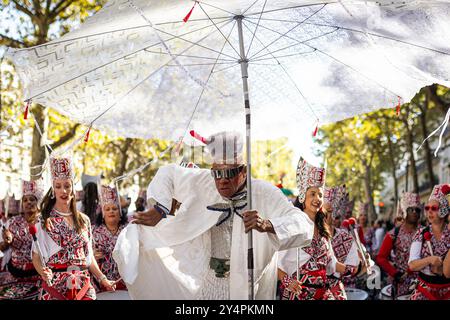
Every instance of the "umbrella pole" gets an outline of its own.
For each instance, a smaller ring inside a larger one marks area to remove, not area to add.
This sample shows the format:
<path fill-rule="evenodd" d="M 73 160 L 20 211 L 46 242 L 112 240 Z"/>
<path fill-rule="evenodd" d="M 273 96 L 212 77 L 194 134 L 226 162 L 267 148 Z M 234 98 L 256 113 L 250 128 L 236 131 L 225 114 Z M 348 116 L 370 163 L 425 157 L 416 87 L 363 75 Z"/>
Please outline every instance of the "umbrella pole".
<path fill-rule="evenodd" d="M 242 23 L 243 16 L 235 16 L 237 24 L 239 40 L 240 54 L 241 58 L 239 62 L 241 67 L 241 73 L 242 77 L 244 98 L 246 122 L 246 131 L 247 173 L 247 192 L 248 210 L 252 210 L 252 200 L 251 177 L 251 118 L 249 97 L 248 84 L 248 61 L 245 52 L 243 36 Z M 255 300 L 254 287 L 254 267 L 253 244 L 253 229 L 248 234 L 248 258 L 247 262 L 248 266 L 249 284 L 249 300 Z"/>

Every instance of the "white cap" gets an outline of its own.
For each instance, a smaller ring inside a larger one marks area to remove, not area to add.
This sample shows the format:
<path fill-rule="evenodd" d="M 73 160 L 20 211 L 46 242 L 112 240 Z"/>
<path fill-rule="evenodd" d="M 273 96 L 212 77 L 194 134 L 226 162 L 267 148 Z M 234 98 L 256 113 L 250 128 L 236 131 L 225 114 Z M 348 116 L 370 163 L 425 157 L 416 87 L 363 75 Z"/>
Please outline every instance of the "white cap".
<path fill-rule="evenodd" d="M 220 132 L 210 136 L 207 140 L 207 149 L 210 154 L 212 158 L 213 163 L 218 164 L 243 164 L 243 143 L 241 135 L 237 132 Z"/>

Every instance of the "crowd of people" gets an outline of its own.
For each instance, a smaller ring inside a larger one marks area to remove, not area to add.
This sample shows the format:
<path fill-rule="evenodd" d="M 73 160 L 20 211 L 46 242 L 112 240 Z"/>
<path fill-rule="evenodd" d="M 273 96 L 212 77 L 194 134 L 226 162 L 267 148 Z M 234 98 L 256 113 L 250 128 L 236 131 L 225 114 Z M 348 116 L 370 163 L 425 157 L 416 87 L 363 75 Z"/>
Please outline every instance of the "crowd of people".
<path fill-rule="evenodd" d="M 275 185 L 253 178 L 249 186 L 242 154 L 242 142 L 238 133 L 222 132 L 203 140 L 211 154 L 213 163 L 210 169 L 200 169 L 194 165 L 182 166 L 173 164 L 160 168 L 145 191 L 135 201 L 136 211 L 128 212 L 130 200 L 120 196 L 116 188 L 102 185 L 99 180 L 84 183 L 82 194 L 75 192 L 72 162 L 67 158 L 50 158 L 52 184 L 45 194 L 41 181 L 23 181 L 22 200 L 7 199 L 0 204 L 2 236 L 0 242 L 0 299 L 93 300 L 109 292 L 125 292 L 134 299 L 262 299 L 305 300 L 389 299 L 408 300 L 450 300 L 450 234 L 449 215 L 450 184 L 435 185 L 426 205 L 422 204 L 418 194 L 407 192 L 402 193 L 398 212 L 391 222 L 378 220 L 369 226 L 367 206 L 362 205 L 357 217 L 344 182 L 338 186 L 325 186 L 326 169 L 313 166 L 301 158 L 296 169 L 298 195 L 292 203 Z M 376 286 L 368 284 L 376 277 Z M 248 194 L 251 185 L 251 208 Z M 253 241 L 246 239 L 250 233 Z"/>

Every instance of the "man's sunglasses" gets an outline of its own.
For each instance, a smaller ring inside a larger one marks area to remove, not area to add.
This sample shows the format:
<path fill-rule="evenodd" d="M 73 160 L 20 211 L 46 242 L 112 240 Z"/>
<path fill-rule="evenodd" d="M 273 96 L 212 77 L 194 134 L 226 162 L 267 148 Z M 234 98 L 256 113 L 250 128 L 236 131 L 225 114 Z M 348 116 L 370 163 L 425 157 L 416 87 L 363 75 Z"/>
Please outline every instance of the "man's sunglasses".
<path fill-rule="evenodd" d="M 219 179 L 225 178 L 226 179 L 231 179 L 235 177 L 241 172 L 244 167 L 244 165 L 242 165 L 240 166 L 235 168 L 225 169 L 211 169 L 211 174 L 213 178 L 218 180 Z"/>
<path fill-rule="evenodd" d="M 437 211 L 439 210 L 439 206 L 434 205 L 430 206 L 427 205 L 424 207 L 426 211 L 430 211 L 429 210 L 433 211 Z"/>

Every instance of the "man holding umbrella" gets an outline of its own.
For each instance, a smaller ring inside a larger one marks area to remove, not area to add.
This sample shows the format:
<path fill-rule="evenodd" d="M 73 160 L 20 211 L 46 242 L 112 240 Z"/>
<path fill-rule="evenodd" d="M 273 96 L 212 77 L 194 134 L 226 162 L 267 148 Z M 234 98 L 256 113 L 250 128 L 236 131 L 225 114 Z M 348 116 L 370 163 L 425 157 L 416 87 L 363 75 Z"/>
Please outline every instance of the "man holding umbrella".
<path fill-rule="evenodd" d="M 293 206 L 277 188 L 266 182 L 252 179 L 252 190 L 253 210 L 247 210 L 246 170 L 242 158 L 242 142 L 239 134 L 232 132 L 221 132 L 204 139 L 213 161 L 211 170 L 185 168 L 175 165 L 170 165 L 160 168 L 148 188 L 147 194 L 148 202 L 153 205 L 149 211 L 135 214 L 134 224 L 126 228 L 119 238 L 114 253 L 121 274 L 126 283 L 132 298 L 137 299 L 247 299 L 249 295 L 249 279 L 247 267 L 248 245 L 246 233 L 256 230 L 253 236 L 253 254 L 254 290 L 256 299 L 275 299 L 276 287 L 277 251 L 310 244 L 313 233 L 313 222 L 301 211 Z M 173 198 L 181 204 L 175 216 L 170 215 Z"/>

